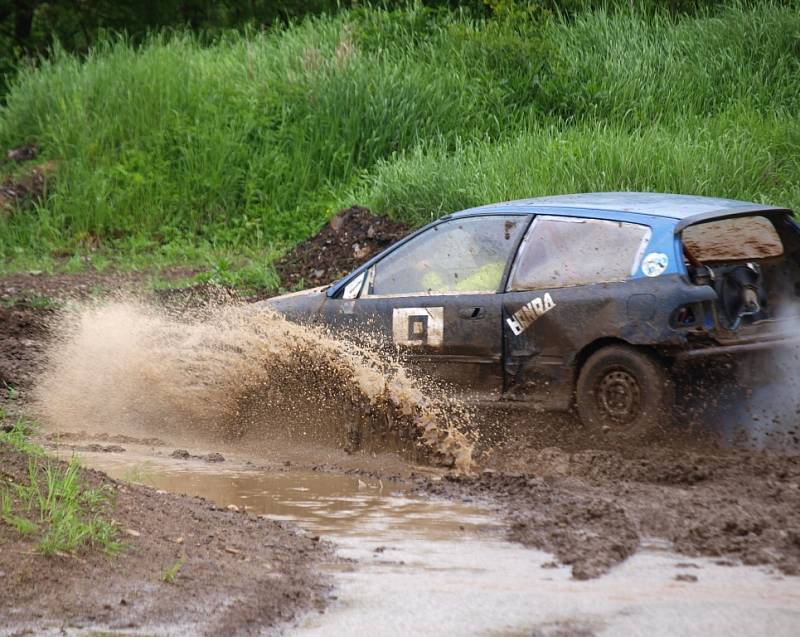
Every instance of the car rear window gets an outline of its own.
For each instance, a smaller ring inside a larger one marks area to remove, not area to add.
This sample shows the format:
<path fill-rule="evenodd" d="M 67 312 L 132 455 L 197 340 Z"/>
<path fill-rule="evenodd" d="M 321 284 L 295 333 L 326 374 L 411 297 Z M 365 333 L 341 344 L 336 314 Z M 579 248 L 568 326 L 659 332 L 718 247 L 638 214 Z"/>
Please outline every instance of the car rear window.
<path fill-rule="evenodd" d="M 762 216 L 747 216 L 718 220 L 689 226 L 682 233 L 683 244 L 688 255 L 701 262 L 712 262 L 759 259 L 782 256 L 783 252 L 783 244 L 772 222 Z"/>
<path fill-rule="evenodd" d="M 643 225 L 605 220 L 563 217 L 538 216 L 533 222 L 524 240 L 512 272 L 508 289 L 513 291 L 555 288 L 625 280 L 636 271 L 651 234 L 650 228 Z"/>

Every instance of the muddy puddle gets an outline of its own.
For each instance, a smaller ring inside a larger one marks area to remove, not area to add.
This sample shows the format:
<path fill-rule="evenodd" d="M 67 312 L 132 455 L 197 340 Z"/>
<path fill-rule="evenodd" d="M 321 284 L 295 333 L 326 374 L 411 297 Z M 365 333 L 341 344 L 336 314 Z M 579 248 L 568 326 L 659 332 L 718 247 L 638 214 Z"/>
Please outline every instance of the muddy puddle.
<path fill-rule="evenodd" d="M 767 568 L 723 566 L 710 559 L 687 558 L 670 552 L 665 544 L 650 540 L 639 552 L 605 576 L 589 582 L 572 580 L 569 568 L 557 565 L 549 554 L 505 541 L 503 524 L 479 502 L 456 502 L 425 498 L 410 493 L 405 482 L 287 467 L 275 472 L 252 468 L 243 457 L 226 457 L 225 463 L 210 463 L 200 459 L 178 460 L 142 447 L 121 453 L 80 452 L 84 462 L 115 477 L 142 482 L 159 489 L 204 496 L 223 506 L 296 523 L 307 533 L 335 543 L 340 561 L 329 567 L 335 585 L 327 611 L 307 615 L 281 634 L 298 636 L 383 635 L 589 636 L 594 635 L 796 635 L 800 619 L 800 578 L 786 578 Z"/>

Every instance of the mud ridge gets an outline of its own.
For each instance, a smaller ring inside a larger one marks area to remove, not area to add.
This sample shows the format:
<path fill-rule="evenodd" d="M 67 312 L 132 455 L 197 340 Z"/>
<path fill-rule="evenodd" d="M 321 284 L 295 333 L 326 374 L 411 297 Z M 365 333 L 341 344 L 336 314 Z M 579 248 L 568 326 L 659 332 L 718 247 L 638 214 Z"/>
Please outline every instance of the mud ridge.
<path fill-rule="evenodd" d="M 505 471 L 501 460 L 475 476 L 451 476 L 439 482 L 420 481 L 422 491 L 446 497 L 480 498 L 494 503 L 510 522 L 509 539 L 553 552 L 563 564 L 572 565 L 573 578 L 584 579 L 599 576 L 634 553 L 642 544 L 654 538 L 665 541 L 675 550 L 685 555 L 718 557 L 732 564 L 769 565 L 786 575 L 800 575 L 800 457 L 741 451 L 695 453 L 659 446 L 649 449 L 563 451 L 557 448 L 521 449 L 516 460 L 525 459 L 528 468 L 523 474 Z"/>
<path fill-rule="evenodd" d="M 312 287 L 332 282 L 347 274 L 371 257 L 406 235 L 412 230 L 409 226 L 372 213 L 366 208 L 355 206 L 341 211 L 328 222 L 318 234 L 299 244 L 275 264 L 282 286 L 286 289 L 294 289 L 299 286 Z"/>

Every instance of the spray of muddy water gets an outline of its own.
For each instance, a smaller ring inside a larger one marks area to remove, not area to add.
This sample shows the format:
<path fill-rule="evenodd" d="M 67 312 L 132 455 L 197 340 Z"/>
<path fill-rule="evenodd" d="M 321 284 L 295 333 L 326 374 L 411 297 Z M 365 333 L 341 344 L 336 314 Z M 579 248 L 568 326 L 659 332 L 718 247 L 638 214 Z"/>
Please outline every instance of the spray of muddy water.
<path fill-rule="evenodd" d="M 800 343 L 790 340 L 766 349 L 742 354 L 732 359 L 714 359 L 712 367 L 705 368 L 706 375 L 697 386 L 689 388 L 686 394 L 694 403 L 697 411 L 689 417 L 702 430 L 718 434 L 723 445 L 759 450 L 793 454 L 800 452 Z M 800 306 L 788 303 L 777 315 L 779 327 L 774 334 L 775 338 L 794 339 L 800 332 Z M 733 378 L 728 377 L 729 370 L 734 370 Z"/>
<path fill-rule="evenodd" d="M 741 371 L 744 394 L 730 401 L 730 405 L 739 411 L 729 413 L 725 435 L 735 441 L 737 436 L 756 449 L 795 453 L 800 449 L 800 344 L 793 342 L 761 353 L 749 359 L 742 367 Z M 800 305 L 791 303 L 777 316 L 784 323 L 783 332 L 785 336 L 796 337 L 800 332 Z"/>
<path fill-rule="evenodd" d="M 274 313 L 239 304 L 217 305 L 186 320 L 138 301 L 117 301 L 69 309 L 61 319 L 34 397 L 35 411 L 47 427 L 56 430 L 125 431 L 157 435 L 176 430 L 213 438 L 262 435 L 268 445 L 270 435 L 282 440 L 338 428 L 352 444 L 368 432 L 389 433 L 419 455 L 439 464 L 469 472 L 473 446 L 463 431 L 470 413 L 451 398 L 425 391 L 401 366 L 319 329 L 292 324 Z"/>

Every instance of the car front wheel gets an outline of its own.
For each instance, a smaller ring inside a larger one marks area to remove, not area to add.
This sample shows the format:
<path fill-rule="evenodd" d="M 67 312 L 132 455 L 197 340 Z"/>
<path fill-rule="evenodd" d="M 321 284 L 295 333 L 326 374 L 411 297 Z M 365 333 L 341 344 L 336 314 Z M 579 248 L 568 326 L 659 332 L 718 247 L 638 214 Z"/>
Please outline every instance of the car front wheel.
<path fill-rule="evenodd" d="M 668 371 L 657 357 L 647 352 L 623 345 L 610 345 L 602 348 L 591 355 L 580 370 L 576 392 L 576 405 L 580 418 L 593 434 L 621 441 L 635 441 L 663 428 L 670 422 L 674 399 L 674 389 Z"/>

